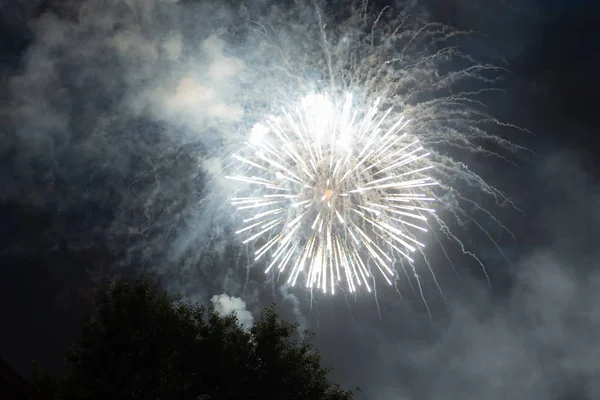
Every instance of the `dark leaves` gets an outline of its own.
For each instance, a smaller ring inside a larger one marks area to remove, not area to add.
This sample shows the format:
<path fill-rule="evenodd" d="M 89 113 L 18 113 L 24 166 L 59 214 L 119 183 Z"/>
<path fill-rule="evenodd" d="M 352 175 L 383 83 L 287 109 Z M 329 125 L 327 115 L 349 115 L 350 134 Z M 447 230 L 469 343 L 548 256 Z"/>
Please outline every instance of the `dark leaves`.
<path fill-rule="evenodd" d="M 68 355 L 66 373 L 63 379 L 57 380 L 40 370 L 36 380 L 40 398 L 49 399 L 243 399 L 269 400 L 352 399 L 355 392 L 345 391 L 327 379 L 328 370 L 321 365 L 319 353 L 310 345 L 311 334 L 299 335 L 296 325 L 280 321 L 273 307 L 267 308 L 249 331 L 242 328 L 234 315 L 222 317 L 215 312 L 194 304 L 178 303 L 147 280 L 133 282 L 115 281 L 99 292 L 94 310 L 85 320 L 81 339 Z"/>

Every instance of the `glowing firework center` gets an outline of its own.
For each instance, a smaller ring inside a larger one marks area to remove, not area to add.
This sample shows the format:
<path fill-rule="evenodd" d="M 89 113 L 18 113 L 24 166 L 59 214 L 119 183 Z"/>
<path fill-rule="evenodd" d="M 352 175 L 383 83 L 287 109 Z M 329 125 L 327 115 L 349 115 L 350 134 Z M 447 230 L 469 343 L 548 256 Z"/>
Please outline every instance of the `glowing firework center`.
<path fill-rule="evenodd" d="M 427 189 L 437 183 L 425 173 L 432 167 L 427 161 L 428 155 L 418 142 L 404 131 L 408 123 L 402 119 L 389 123 L 387 118 L 392 110 L 380 113 L 378 100 L 367 109 L 353 107 L 352 97 L 349 93 L 340 105 L 336 105 L 325 96 L 313 94 L 305 97 L 293 113 L 283 110 L 281 115 L 267 118 L 265 124 L 254 125 L 243 155 L 234 155 L 244 168 L 244 173 L 226 178 L 250 184 L 247 197 L 233 197 L 232 204 L 242 213 L 244 227 L 235 233 L 243 235 L 243 243 L 255 244 L 255 260 L 270 254 L 267 272 L 274 268 L 282 272 L 291 265 L 288 282 L 295 285 L 302 272 L 307 287 L 334 292 L 336 283 L 344 281 L 351 292 L 363 285 L 371 292 L 369 280 L 375 267 L 390 285 L 395 274 L 394 264 L 398 255 L 413 263 L 410 254 L 425 246 L 414 235 L 427 230 L 426 214 L 435 211 L 427 206 L 435 199 Z"/>

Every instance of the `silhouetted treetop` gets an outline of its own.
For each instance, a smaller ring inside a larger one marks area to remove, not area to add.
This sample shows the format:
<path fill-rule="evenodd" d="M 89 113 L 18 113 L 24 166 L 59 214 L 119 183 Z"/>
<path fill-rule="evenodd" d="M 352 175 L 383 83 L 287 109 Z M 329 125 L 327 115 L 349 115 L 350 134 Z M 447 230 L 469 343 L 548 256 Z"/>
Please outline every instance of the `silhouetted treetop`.
<path fill-rule="evenodd" d="M 242 328 L 234 314 L 222 318 L 213 310 L 194 304 L 176 302 L 167 294 L 145 279 L 131 283 L 117 279 L 99 291 L 94 309 L 86 316 L 80 340 L 73 347 L 66 360 L 66 373 L 60 380 L 40 371 L 36 380 L 40 398 L 69 399 L 252 399 L 263 400 L 352 399 L 356 391 L 345 391 L 327 378 L 328 369 L 322 366 L 319 353 L 311 345 L 312 334 L 299 335 L 297 326 L 280 320 L 273 307 L 267 308 L 249 330 Z"/>

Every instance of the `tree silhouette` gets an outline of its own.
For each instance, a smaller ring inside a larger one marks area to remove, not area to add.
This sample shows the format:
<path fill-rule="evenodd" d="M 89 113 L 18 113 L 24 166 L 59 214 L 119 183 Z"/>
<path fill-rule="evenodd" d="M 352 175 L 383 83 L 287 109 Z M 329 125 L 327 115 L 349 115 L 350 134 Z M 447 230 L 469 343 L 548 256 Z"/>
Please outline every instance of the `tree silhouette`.
<path fill-rule="evenodd" d="M 319 354 L 310 344 L 312 334 L 298 335 L 297 326 L 280 320 L 273 306 L 264 310 L 259 318 L 249 330 L 243 329 L 233 314 L 225 317 L 219 316 L 215 311 L 190 303 L 177 303 L 167 294 L 145 279 L 130 283 L 118 279 L 99 291 L 94 309 L 86 316 L 80 340 L 73 347 L 66 360 L 66 371 L 63 378 L 57 379 L 39 369 L 36 377 L 39 398 L 50 399 L 234 399 L 263 400 L 352 399 L 358 389 L 346 391 L 327 379 L 328 369 L 322 366 Z"/>

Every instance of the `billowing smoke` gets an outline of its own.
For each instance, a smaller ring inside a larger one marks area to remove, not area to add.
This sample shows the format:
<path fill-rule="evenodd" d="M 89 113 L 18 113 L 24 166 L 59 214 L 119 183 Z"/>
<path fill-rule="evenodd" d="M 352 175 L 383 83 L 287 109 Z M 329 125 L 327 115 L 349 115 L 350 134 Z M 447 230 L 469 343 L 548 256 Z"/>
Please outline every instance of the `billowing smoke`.
<path fill-rule="evenodd" d="M 207 302 L 211 293 L 225 293 L 263 303 L 278 302 L 303 328 L 314 325 L 306 310 L 319 316 L 318 298 L 282 286 L 284 276 L 264 274 L 264 263 L 255 261 L 252 243 L 242 244 L 235 235 L 240 217 L 227 200 L 244 187 L 223 179 L 228 172 L 237 168 L 230 155 L 239 149 L 252 127 L 313 92 L 326 92 L 335 97 L 352 91 L 359 106 L 380 97 L 382 109 L 392 107 L 389 121 L 397 121 L 401 114 L 411 121 L 411 131 L 431 153 L 442 186 L 440 220 L 432 220 L 438 235 L 428 241 L 443 248 L 419 259 L 419 267 L 397 263 L 394 286 L 379 295 L 377 282 L 373 282 L 376 299 L 403 296 L 423 298 L 440 290 L 434 275 L 457 256 L 467 258 L 484 276 L 483 264 L 473 251 L 485 240 L 491 248 L 503 244 L 496 233 L 504 229 L 490 214 L 513 204 L 510 198 L 480 177 L 490 165 L 508 166 L 522 150 L 494 133 L 514 130 L 486 114 L 479 96 L 497 83 L 502 70 L 495 65 L 493 57 L 470 54 L 470 33 L 429 21 L 427 10 L 412 1 L 387 7 L 356 1 L 324 2 L 181 2 L 158 0 L 109 0 L 101 2 L 65 2 L 44 10 L 30 22 L 31 43 L 22 50 L 20 61 L 2 76 L 8 101 L 1 109 L 2 127 L 7 133 L 1 149 L 6 166 L 0 174 L 1 200 L 43 210 L 53 217 L 43 240 L 62 242 L 68 249 L 92 254 L 87 273 L 95 275 L 107 270 L 155 275 L 172 293 L 181 293 L 184 298 Z M 461 242 L 471 229 L 484 233 L 465 243 Z M 477 161 L 470 168 L 461 158 Z"/>
<path fill-rule="evenodd" d="M 235 168 L 231 154 L 237 151 L 253 126 L 314 91 L 336 96 L 352 91 L 360 106 L 380 97 L 382 107 L 393 107 L 388 120 L 411 119 L 411 132 L 430 152 L 441 189 L 433 224 L 439 235 L 430 239 L 471 259 L 485 274 L 483 262 L 463 238 L 469 229 L 479 230 L 496 248 L 500 245 L 495 231 L 509 230 L 495 217 L 497 210 L 515 205 L 504 193 L 481 177 L 486 167 L 463 163 L 462 157 L 508 166 L 523 149 L 496 135 L 494 131 L 515 129 L 487 115 L 478 96 L 494 86 L 503 70 L 492 63 L 493 57 L 470 55 L 460 40 L 470 34 L 438 23 L 429 23 L 426 10 L 411 1 L 384 8 L 364 2 L 342 1 L 333 6 L 325 2 L 264 3 L 247 6 L 243 3 L 112 0 L 104 2 L 65 3 L 61 8 L 46 11 L 32 23 L 33 43 L 24 51 L 22 64 L 6 77 L 10 104 L 2 110 L 10 131 L 3 151 L 10 163 L 2 180 L 6 183 L 2 198 L 46 208 L 56 213 L 54 232 L 73 248 L 107 248 L 117 264 L 156 274 L 175 290 L 213 292 L 228 276 L 247 281 L 244 287 L 264 285 L 264 279 L 255 280 L 250 268 L 265 268 L 261 263 L 253 264 L 254 248 L 242 245 L 234 236 L 240 217 L 226 200 L 244 187 L 222 179 Z M 409 290 L 399 279 L 415 279 L 420 291 L 423 279 L 435 279 L 432 257 L 422 256 L 419 270 L 398 262 L 395 290 Z"/>
<path fill-rule="evenodd" d="M 50 234 L 65 241 L 70 249 L 90 251 L 98 249 L 111 255 L 110 268 L 120 265 L 136 271 L 144 270 L 165 278 L 166 284 L 175 291 L 199 291 L 201 286 L 217 284 L 227 271 L 211 258 L 222 254 L 225 240 L 221 196 L 226 196 L 211 181 L 218 181 L 227 141 L 237 141 L 246 111 L 240 99 L 241 74 L 245 71 L 244 62 L 235 55 L 221 26 L 232 26 L 237 10 L 219 2 L 183 5 L 173 1 L 130 1 L 110 0 L 105 2 L 62 2 L 60 7 L 47 9 L 30 22 L 32 42 L 22 53 L 22 61 L 3 76 L 6 87 L 2 97 L 10 100 L 0 110 L 5 133 L 1 149 L 5 166 L 0 177 L 4 189 L 0 195 L 2 200 L 42 209 L 54 215 Z M 193 288 L 176 282 L 187 275 L 197 278 L 204 273 L 203 280 L 185 279 Z M 213 271 L 198 269 L 197 265 L 216 265 Z M 212 249 L 202 255 L 200 249 L 207 245 Z"/>
<path fill-rule="evenodd" d="M 572 189 L 546 197 L 578 200 L 572 210 L 559 201 L 536 221 L 546 232 L 561 218 L 555 240 L 526 259 L 505 305 L 496 305 L 481 265 L 493 276 L 519 247 L 504 221 L 521 215 L 500 188 L 510 183 L 524 149 L 512 144 L 524 133 L 489 116 L 484 106 L 503 73 L 504 62 L 489 54 L 477 35 L 435 23 L 423 7 L 412 0 L 385 10 L 367 2 L 269 2 L 138 0 L 66 1 L 37 13 L 22 5 L 23 18 L 31 18 L 28 42 L 0 74 L 0 123 L 2 167 L 0 171 L 0 200 L 49 214 L 48 228 L 36 239 L 49 248 L 62 246 L 89 256 L 84 263 L 90 276 L 107 270 L 154 274 L 173 293 L 180 292 L 184 299 L 213 304 L 218 313 L 235 313 L 246 328 L 254 321 L 242 298 L 254 305 L 277 301 L 285 316 L 298 322 L 301 328 L 319 329 L 317 339 L 327 362 L 335 367 L 336 378 L 346 386 L 362 385 L 368 399 L 401 398 L 552 398 L 562 384 L 565 393 L 573 386 L 591 397 L 600 393 L 592 377 L 598 372 L 596 345 L 598 276 L 570 269 L 571 264 L 595 265 L 596 259 L 575 258 L 581 237 L 597 238 L 597 218 L 581 219 L 581 214 L 597 196 Z M 443 186 L 441 222 L 426 244 L 436 249 L 419 259 L 419 268 L 399 277 L 391 288 L 373 283 L 376 296 L 342 294 L 326 301 L 303 289 L 286 287 L 284 276 L 263 274 L 264 265 L 254 262 L 251 245 L 242 245 L 235 237 L 238 216 L 227 200 L 240 187 L 223 178 L 232 167 L 231 154 L 241 146 L 252 126 L 311 92 L 328 91 L 334 94 L 358 89 L 357 100 L 379 97 L 397 113 L 404 112 L 426 147 L 431 150 Z M 16 235 L 7 248 L 21 255 L 43 252 Z M 468 289 L 464 299 L 451 293 L 455 271 Z M 422 295 L 431 301 L 433 324 L 423 308 Z M 457 9 L 467 15 L 473 2 L 456 1 Z M 558 173 L 535 177 L 546 182 L 556 181 Z M 486 283 L 464 277 L 466 271 L 472 271 Z M 563 186 L 575 185 L 570 174 Z M 435 292 L 450 286 L 443 296 Z M 436 282 L 432 272 L 443 275 Z"/>
<path fill-rule="evenodd" d="M 248 329 L 254 324 L 254 319 L 251 313 L 246 308 L 246 304 L 241 298 L 231 297 L 225 294 L 215 295 L 211 298 L 215 311 L 222 316 L 226 316 L 234 313 L 242 327 Z"/>

